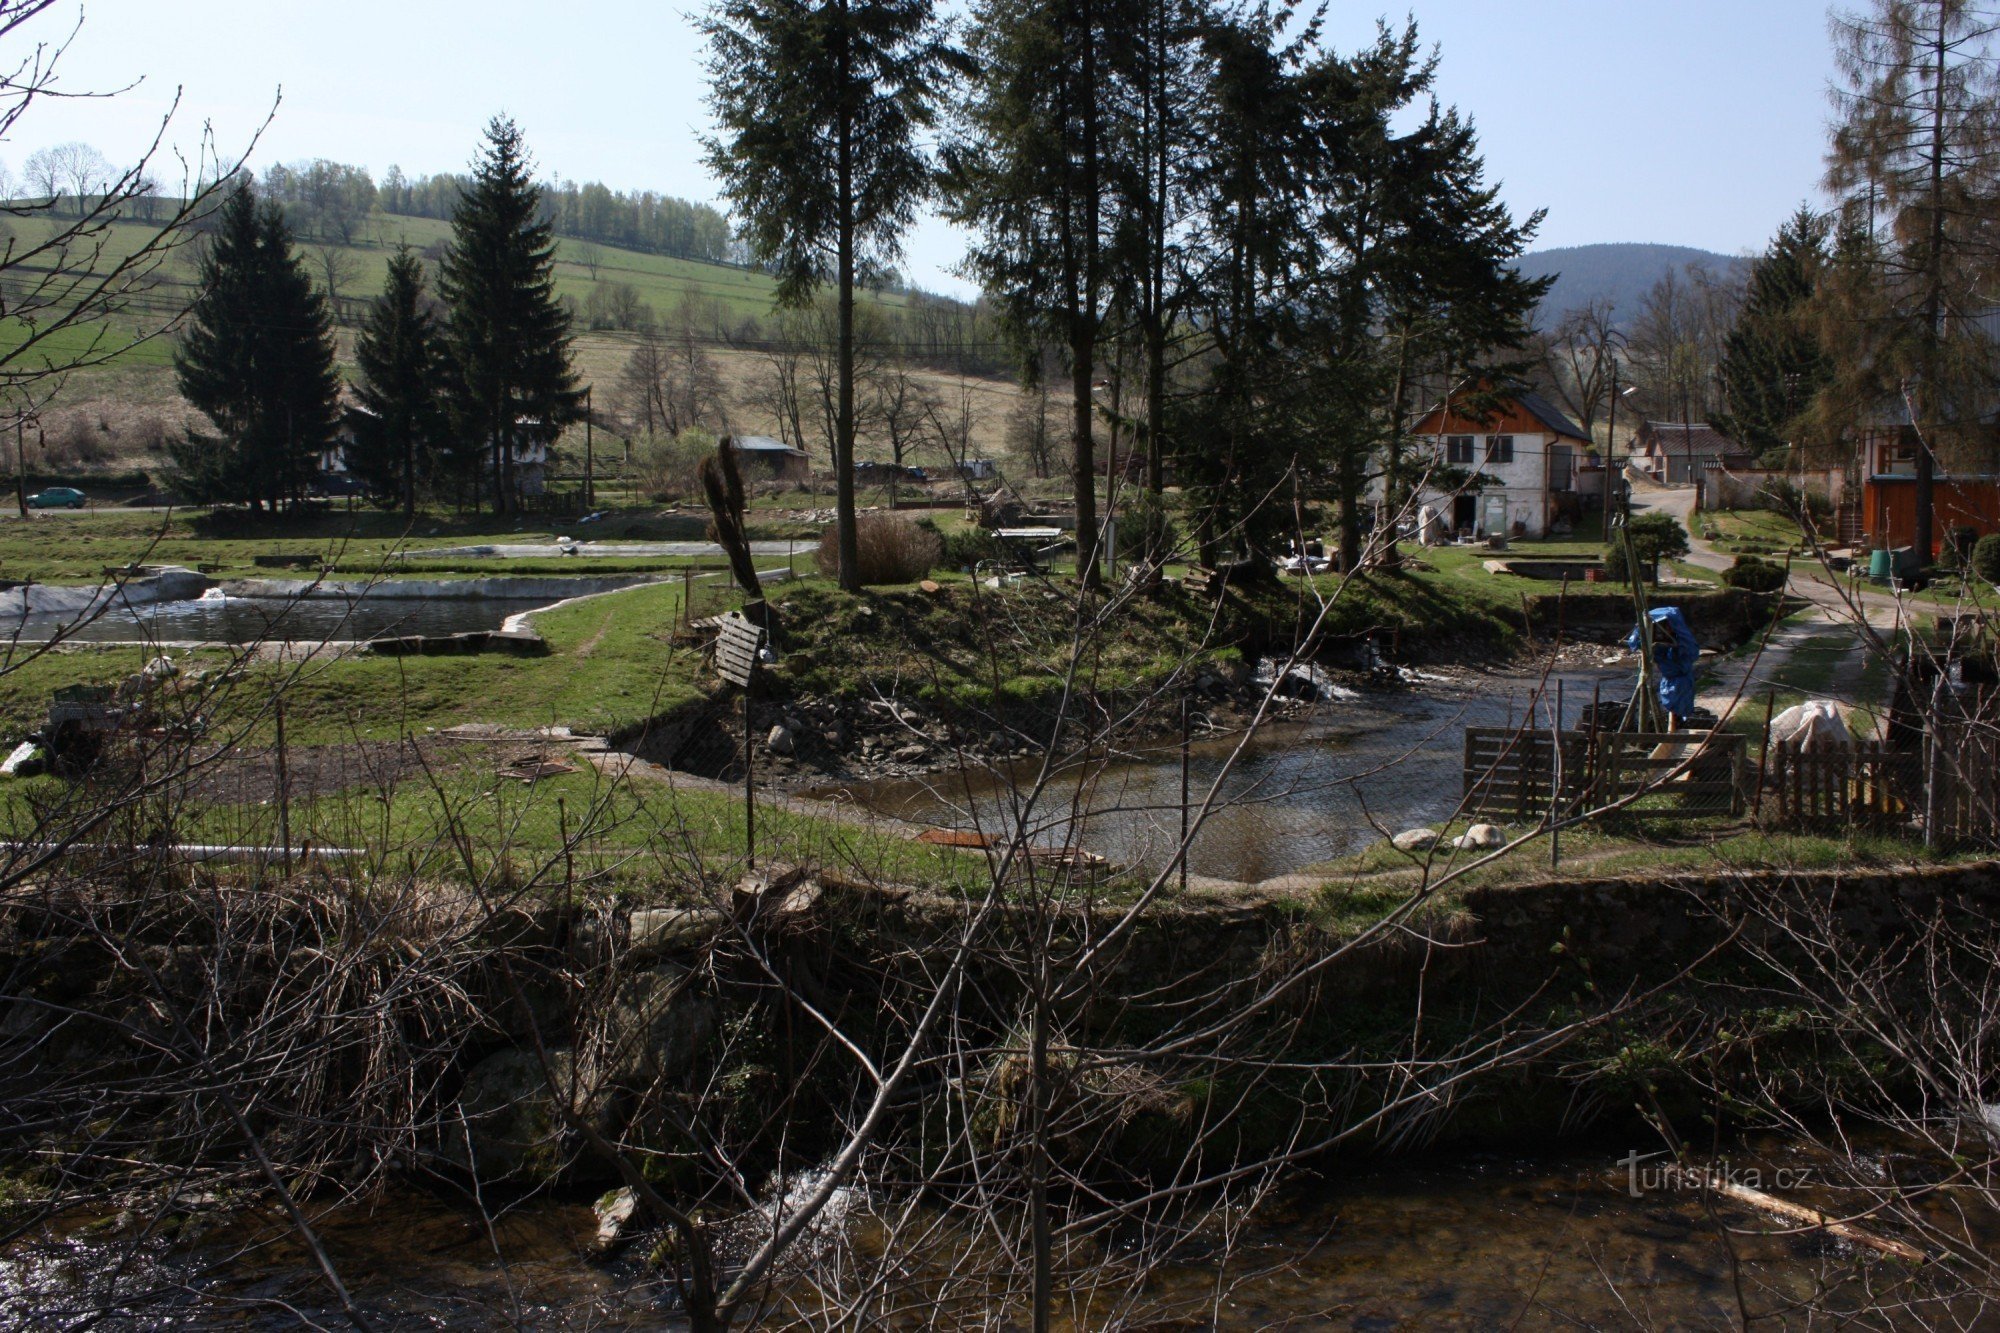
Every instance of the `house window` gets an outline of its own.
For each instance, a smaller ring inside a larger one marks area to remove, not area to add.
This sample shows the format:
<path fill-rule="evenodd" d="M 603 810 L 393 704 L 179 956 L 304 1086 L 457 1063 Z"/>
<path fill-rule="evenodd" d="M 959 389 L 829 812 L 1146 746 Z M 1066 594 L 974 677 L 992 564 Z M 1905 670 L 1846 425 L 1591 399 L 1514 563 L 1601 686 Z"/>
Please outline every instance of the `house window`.
<path fill-rule="evenodd" d="M 1448 464 L 1468 466 L 1473 463 L 1474 453 L 1474 437 L 1467 435 L 1459 435 L 1446 437 L 1446 460 Z"/>
<path fill-rule="evenodd" d="M 1496 464 L 1511 464 L 1514 460 L 1514 438 L 1510 435 L 1488 436 L 1486 447 L 1486 462 Z"/>

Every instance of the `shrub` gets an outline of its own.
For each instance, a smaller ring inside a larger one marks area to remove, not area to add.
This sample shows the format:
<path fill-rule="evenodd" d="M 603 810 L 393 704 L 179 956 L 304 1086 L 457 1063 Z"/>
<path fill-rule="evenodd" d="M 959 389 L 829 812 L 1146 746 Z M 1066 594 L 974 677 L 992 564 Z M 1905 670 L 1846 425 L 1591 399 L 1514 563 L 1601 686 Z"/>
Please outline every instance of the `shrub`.
<path fill-rule="evenodd" d="M 976 527 L 962 527 L 941 535 L 941 554 L 939 563 L 950 569 L 971 569 L 984 562 L 1001 560 L 1004 555 L 1001 543 L 990 531 Z"/>
<path fill-rule="evenodd" d="M 1739 556 L 1728 570 L 1723 573 L 1723 580 L 1728 586 L 1754 592 L 1777 592 L 1785 586 L 1787 574 L 1784 566 L 1753 556 Z"/>
<path fill-rule="evenodd" d="M 702 459 L 714 453 L 715 440 L 707 431 L 690 429 L 673 438 L 649 439 L 635 452 L 636 482 L 641 493 L 658 502 L 669 502 L 699 495 L 698 469 Z"/>
<path fill-rule="evenodd" d="M 1129 563 L 1149 558 L 1163 563 L 1179 543 L 1179 533 L 1162 498 L 1149 491 L 1139 490 L 1122 504 L 1116 525 L 1116 545 L 1119 558 Z"/>
<path fill-rule="evenodd" d="M 1613 543 L 1606 548 L 1604 559 L 1604 568 L 1605 576 L 1608 581 L 1622 583 L 1630 582 L 1631 576 L 1626 564 L 1625 550 L 1622 541 Z M 1655 575 L 1649 567 L 1646 572 L 1646 581 L 1654 581 Z"/>
<path fill-rule="evenodd" d="M 1976 541 L 1972 549 L 1970 563 L 1972 569 L 1980 580 L 1990 585 L 2000 586 L 2000 533 L 1990 533 Z"/>
<path fill-rule="evenodd" d="M 1972 552 L 1979 538 L 1977 529 L 1969 525 L 1948 526 L 1945 533 L 1944 550 L 1947 564 L 1962 570 L 1970 566 Z"/>
<path fill-rule="evenodd" d="M 1649 512 L 1629 519 L 1627 526 L 1636 556 L 1644 568 L 1647 581 L 1657 581 L 1660 560 L 1685 556 L 1690 550 L 1686 529 L 1671 515 L 1659 512 Z M 1631 578 L 1625 567 L 1625 542 L 1621 535 L 1614 532 L 1606 550 L 1605 565 L 1607 579 L 1617 582 L 1628 582 Z"/>
<path fill-rule="evenodd" d="M 896 514 L 872 513 L 857 516 L 856 531 L 860 580 L 864 585 L 907 583 L 921 578 L 937 565 L 944 554 L 944 541 L 934 526 L 927 527 Z M 831 525 L 823 532 L 817 551 L 817 567 L 822 574 L 832 578 L 838 574 L 838 532 Z"/>

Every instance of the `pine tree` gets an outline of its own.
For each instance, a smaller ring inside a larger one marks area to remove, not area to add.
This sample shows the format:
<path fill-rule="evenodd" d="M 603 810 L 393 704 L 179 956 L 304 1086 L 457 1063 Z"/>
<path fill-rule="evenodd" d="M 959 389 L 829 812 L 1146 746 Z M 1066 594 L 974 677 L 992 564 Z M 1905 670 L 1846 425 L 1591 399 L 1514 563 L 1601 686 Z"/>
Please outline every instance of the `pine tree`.
<path fill-rule="evenodd" d="M 804 306 L 829 276 L 835 285 L 837 311 L 836 396 L 832 442 L 839 580 L 850 591 L 859 587 L 853 472 L 855 425 L 855 286 L 865 261 L 893 262 L 917 204 L 931 192 L 933 170 L 918 140 L 936 119 L 937 88 L 952 64 L 929 0 L 723 0 L 702 24 L 710 45 L 711 102 L 724 133 L 707 144 L 708 160 L 740 214 L 753 257 L 776 268 L 782 304 Z"/>
<path fill-rule="evenodd" d="M 1941 459 L 1991 466 L 1990 438 L 1977 411 L 1994 390 L 1991 350 L 1976 321 L 1992 303 L 1986 279 L 2000 258 L 1995 242 L 2000 196 L 2000 76 L 1990 55 L 2000 21 L 1967 0 L 1873 0 L 1864 12 L 1835 15 L 1836 56 L 1845 86 L 1838 90 L 1826 185 L 1841 198 L 1843 213 L 1865 229 L 1876 264 L 1859 287 L 1850 287 L 1830 304 L 1860 318 L 1828 329 L 1837 375 L 1886 389 L 1874 410 L 1895 417 L 1907 402 L 1916 451 L 1914 475 L 1915 546 L 1927 563 L 1935 551 L 1935 478 Z"/>
<path fill-rule="evenodd" d="M 978 70 L 961 115 L 960 134 L 950 150 L 950 215 L 979 232 L 968 265 L 998 301 L 1020 345 L 1064 348 L 1071 391 L 1071 453 L 1081 581 L 1089 588 L 1099 583 L 1093 388 L 1110 286 L 1107 258 L 1115 202 L 1107 175 L 1108 122 L 1123 93 L 1106 54 L 1124 43 L 1135 7 L 1097 0 L 981 0 L 975 11 L 970 48 Z"/>
<path fill-rule="evenodd" d="M 220 211 L 219 226 L 199 271 L 200 293 L 174 359 L 181 394 L 215 425 L 213 436 L 192 430 L 171 452 L 190 498 L 210 502 L 276 506 L 301 499 L 324 451 L 333 444 L 339 420 L 339 388 L 331 319 L 326 302 L 294 252 L 282 209 L 274 203 L 258 204 L 246 183 L 236 186 Z"/>
<path fill-rule="evenodd" d="M 452 371 L 447 399 L 460 460 L 476 476 L 483 456 L 490 471 L 495 512 L 509 512 L 517 506 L 516 446 L 531 440 L 552 442 L 563 427 L 581 418 L 583 396 L 571 361 L 571 323 L 554 290 L 555 244 L 520 131 L 510 119 L 497 116 L 486 129 L 487 145 L 452 216 L 452 239 L 442 265 L 441 292 L 449 308 L 444 338 Z"/>
<path fill-rule="evenodd" d="M 1802 206 L 1781 228 L 1764 255 L 1753 265 L 1746 297 L 1735 327 L 1726 336 L 1718 369 L 1727 408 L 1717 424 L 1732 437 L 1761 453 L 1782 448 L 1793 440 L 1795 424 L 1830 378 L 1830 364 L 1807 318 L 1808 307 L 1828 258 L 1829 219 Z"/>
<path fill-rule="evenodd" d="M 441 390 L 442 346 L 430 312 L 425 307 L 425 282 L 421 260 L 404 246 L 390 259 L 385 289 L 372 305 L 356 344 L 357 408 L 349 413 L 352 441 L 347 465 L 378 497 L 391 497 L 414 519 L 418 486 L 434 471 L 447 429 Z"/>

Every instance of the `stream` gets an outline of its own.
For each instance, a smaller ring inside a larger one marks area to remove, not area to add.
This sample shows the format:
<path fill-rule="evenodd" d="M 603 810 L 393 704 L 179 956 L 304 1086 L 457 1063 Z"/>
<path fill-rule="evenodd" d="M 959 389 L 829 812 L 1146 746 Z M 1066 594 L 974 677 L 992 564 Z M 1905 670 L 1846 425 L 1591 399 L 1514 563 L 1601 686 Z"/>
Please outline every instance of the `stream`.
<path fill-rule="evenodd" d="M 1152 1328 L 1300 1328 L 1735 1327 L 1739 1287 L 1754 1310 L 1810 1296 L 1821 1281 L 1851 1278 L 1863 1266 L 1847 1246 L 1811 1233 L 1778 1234 L 1778 1224 L 1731 1206 L 1719 1214 L 1734 1230 L 1726 1246 L 1699 1194 L 1662 1187 L 1615 1146 L 1543 1155 L 1460 1153 L 1427 1158 L 1341 1159 L 1261 1208 L 1239 1232 L 1232 1255 L 1197 1240 L 1149 1280 L 1144 1292 Z M 677 1329 L 670 1284 L 644 1264 L 643 1239 L 604 1262 L 586 1254 L 595 1219 L 582 1200 L 528 1199 L 500 1208 L 490 1227 L 474 1208 L 407 1191 L 366 1212 L 351 1210 L 319 1220 L 321 1237 L 372 1323 L 384 1328 Z M 222 1310 L 230 1327 L 291 1328 L 301 1316 L 328 1327 L 345 1325 L 308 1258 L 288 1232 L 236 1220 L 214 1266 L 83 1238 L 20 1242 L 0 1256 L 0 1326 L 31 1329 L 81 1326 L 74 1314 L 116 1289 L 130 1299 L 148 1293 L 185 1312 L 198 1292 L 209 1320 Z M 1792 1170 L 1810 1178 L 1811 1160 L 1773 1145 L 1748 1145 L 1734 1172 Z M 142 1316 L 114 1316 L 94 1326 L 129 1330 L 176 1321 L 156 1307 Z M 1852 1309 L 1860 1294 L 1837 1286 L 1820 1296 L 1833 1310 Z M 867 1209 L 850 1205 L 845 1214 L 866 1249 Z M 915 1315 L 888 1326 L 924 1327 Z M 919 1291 L 904 1302 L 925 1310 Z"/>
<path fill-rule="evenodd" d="M 1268 724 L 1246 743 L 1233 733 L 1195 740 L 1189 744 L 1187 789 L 1192 810 L 1198 809 L 1240 744 L 1243 748 L 1194 838 L 1188 862 L 1191 873 L 1239 881 L 1258 881 L 1351 854 L 1404 829 L 1448 821 L 1461 803 L 1464 727 L 1514 725 L 1526 718 L 1538 681 L 1530 677 L 1499 677 L 1471 682 L 1422 677 L 1414 689 L 1359 692 L 1338 687 L 1304 719 Z M 1054 778 L 1027 821 L 1034 844 L 1082 847 L 1122 864 L 1156 869 L 1170 861 L 1181 830 L 1182 768 L 1177 738 L 1105 762 L 1078 766 Z M 1036 765 L 1023 763 L 999 769 L 819 785 L 809 795 L 852 802 L 872 813 L 921 824 L 1007 835 L 1020 823 L 1015 801 L 1036 780 Z M 1563 713 L 1571 726 L 1599 689 L 1606 700 L 1629 695 L 1629 673 L 1610 670 L 1562 676 Z M 1547 727 L 1558 684 L 1551 678 L 1536 724 Z"/>

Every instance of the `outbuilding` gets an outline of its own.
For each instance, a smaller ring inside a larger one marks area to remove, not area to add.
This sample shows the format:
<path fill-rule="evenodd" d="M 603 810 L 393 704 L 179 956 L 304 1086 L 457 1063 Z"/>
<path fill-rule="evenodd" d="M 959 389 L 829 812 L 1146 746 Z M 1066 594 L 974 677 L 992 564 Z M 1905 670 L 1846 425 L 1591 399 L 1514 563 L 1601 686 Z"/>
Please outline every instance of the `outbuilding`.
<path fill-rule="evenodd" d="M 806 452 L 768 436 L 739 434 L 724 437 L 737 454 L 738 468 L 746 481 L 776 481 L 804 484 L 811 480 L 810 458 Z"/>

